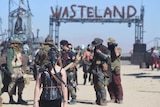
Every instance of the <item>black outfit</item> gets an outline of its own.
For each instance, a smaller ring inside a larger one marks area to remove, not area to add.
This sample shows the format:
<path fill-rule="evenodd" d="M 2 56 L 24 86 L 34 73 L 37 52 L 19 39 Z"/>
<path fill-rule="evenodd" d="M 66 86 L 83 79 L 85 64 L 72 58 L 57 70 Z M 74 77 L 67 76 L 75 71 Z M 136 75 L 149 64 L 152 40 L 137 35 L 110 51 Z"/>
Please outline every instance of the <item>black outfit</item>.
<path fill-rule="evenodd" d="M 60 86 L 61 88 L 61 84 L 58 84 L 57 82 L 52 76 L 49 72 L 45 71 L 43 72 L 42 73 L 41 77 L 41 81 L 43 88 L 42 92 L 41 94 L 39 103 L 40 107 L 61 107 L 62 95 L 61 90 Z M 58 72 L 57 75 L 61 76 L 61 72 Z"/>
<path fill-rule="evenodd" d="M 41 107 L 61 107 L 61 99 L 58 99 L 54 100 L 40 100 L 39 105 Z"/>

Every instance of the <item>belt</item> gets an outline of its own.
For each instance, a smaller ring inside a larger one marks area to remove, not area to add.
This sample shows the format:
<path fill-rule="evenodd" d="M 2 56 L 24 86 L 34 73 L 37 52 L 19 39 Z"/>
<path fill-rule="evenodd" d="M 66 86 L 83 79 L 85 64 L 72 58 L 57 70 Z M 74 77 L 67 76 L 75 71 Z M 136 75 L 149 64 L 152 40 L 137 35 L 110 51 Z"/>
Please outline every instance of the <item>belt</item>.
<path fill-rule="evenodd" d="M 23 66 L 21 65 L 19 66 L 15 66 L 12 68 L 21 68 Z"/>
<path fill-rule="evenodd" d="M 97 60 L 96 63 L 96 65 L 100 65 L 102 62 L 99 60 Z"/>
<path fill-rule="evenodd" d="M 44 88 L 61 88 L 61 86 L 47 86 L 45 87 L 41 87 Z"/>

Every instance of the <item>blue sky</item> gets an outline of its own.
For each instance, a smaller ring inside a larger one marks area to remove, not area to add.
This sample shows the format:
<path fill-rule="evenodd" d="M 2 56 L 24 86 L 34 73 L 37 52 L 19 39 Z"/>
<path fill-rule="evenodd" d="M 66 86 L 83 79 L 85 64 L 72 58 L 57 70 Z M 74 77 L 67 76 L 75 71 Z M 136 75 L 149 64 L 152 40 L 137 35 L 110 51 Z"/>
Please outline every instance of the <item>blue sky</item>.
<path fill-rule="evenodd" d="M 111 8 L 112 9 L 114 5 L 120 9 L 123 5 L 125 8 L 129 5 L 133 5 L 136 8 L 137 12 L 136 16 L 140 16 L 140 11 L 141 5 L 144 5 L 145 10 L 144 23 L 144 38 L 142 42 L 147 43 L 152 40 L 156 37 L 160 37 L 160 23 L 159 25 L 160 13 L 159 15 L 160 5 L 159 7 L 160 1 L 158 0 L 29 0 L 31 11 L 34 16 L 32 17 L 33 27 L 33 31 L 36 35 L 36 29 L 40 29 L 39 35 L 44 37 L 49 34 L 49 16 L 52 14 L 50 9 L 51 5 L 54 9 L 56 5 L 57 6 L 64 7 L 66 6 L 69 7 L 73 4 L 79 5 L 83 5 L 91 7 L 97 6 L 98 8 L 99 9 L 103 11 L 107 7 Z M 116 41 L 122 49 L 124 54 L 125 53 L 129 52 L 132 47 L 133 49 L 133 45 L 135 40 L 135 26 L 133 23 L 129 28 L 127 23 L 107 23 L 103 24 L 99 23 L 83 23 L 85 24 L 79 23 L 61 23 L 59 31 L 59 39 L 66 39 L 70 42 L 75 46 L 83 44 L 86 45 L 90 43 L 95 37 L 99 37 L 103 39 L 106 46 L 106 42 L 105 42 L 108 37 L 112 37 L 116 39 Z M 8 0 L 0 0 L 0 16 L 2 19 L 2 26 L 3 30 L 8 28 Z M 154 45 L 154 42 L 147 44 L 147 48 Z M 19 0 L 12 0 L 14 1 L 18 3 Z M 15 5 L 15 7 L 16 7 L 15 3 L 12 8 L 13 10 Z"/>

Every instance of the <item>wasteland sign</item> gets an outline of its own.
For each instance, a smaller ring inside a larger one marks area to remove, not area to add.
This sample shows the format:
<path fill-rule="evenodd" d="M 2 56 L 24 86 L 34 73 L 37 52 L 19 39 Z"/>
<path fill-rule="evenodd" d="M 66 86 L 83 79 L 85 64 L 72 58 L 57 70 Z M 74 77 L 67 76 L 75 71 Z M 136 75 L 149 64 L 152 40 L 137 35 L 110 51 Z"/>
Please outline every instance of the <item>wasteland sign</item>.
<path fill-rule="evenodd" d="M 56 17 L 61 18 L 66 18 L 70 19 L 79 18 L 91 18 L 89 19 L 95 18 L 102 19 L 107 18 L 105 19 L 119 18 L 123 19 L 127 18 L 131 18 L 135 16 L 137 12 L 136 8 L 134 6 L 130 5 L 126 6 L 127 7 L 122 6 L 121 8 L 117 8 L 116 6 L 111 7 L 113 8 L 107 7 L 102 11 L 102 9 L 100 12 L 100 10 L 97 6 L 93 7 L 82 5 L 78 5 L 74 4 L 69 7 L 65 6 L 67 7 L 59 7 L 54 10 L 51 6 L 51 8 L 52 16 L 58 18 Z"/>

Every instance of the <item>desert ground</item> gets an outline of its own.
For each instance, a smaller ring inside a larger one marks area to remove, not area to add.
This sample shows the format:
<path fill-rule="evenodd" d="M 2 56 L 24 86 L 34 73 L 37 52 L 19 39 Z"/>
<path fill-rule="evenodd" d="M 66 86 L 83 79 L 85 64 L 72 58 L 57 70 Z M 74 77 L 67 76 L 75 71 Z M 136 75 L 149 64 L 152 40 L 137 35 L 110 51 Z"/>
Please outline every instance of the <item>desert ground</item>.
<path fill-rule="evenodd" d="M 160 107 L 160 71 L 157 71 L 156 69 L 153 71 L 150 70 L 152 69 L 147 69 L 145 68 L 141 69 L 140 70 L 139 65 L 132 65 L 129 63 L 122 62 L 121 67 L 121 75 L 122 83 L 124 94 L 124 100 L 122 104 L 112 103 L 108 103 L 107 106 L 110 107 Z M 99 107 L 99 105 L 96 105 L 95 102 L 95 93 L 92 84 L 91 86 L 89 82 L 88 81 L 86 85 L 83 85 L 83 75 L 82 68 L 79 68 L 78 71 L 78 83 L 77 100 L 77 104 L 73 105 L 69 105 L 68 103 L 68 107 Z M 3 101 L 3 107 L 31 107 L 33 106 L 33 102 L 34 90 L 35 82 L 32 75 L 29 75 L 31 81 L 30 82 L 28 85 L 26 85 L 24 90 L 23 97 L 24 100 L 28 101 L 28 105 L 13 104 L 9 104 L 9 98 L 7 93 L 3 93 L 2 95 Z M 111 100 L 110 99 L 108 92 L 107 95 L 107 101 Z M 17 100 L 17 96 L 14 96 L 14 99 Z"/>

